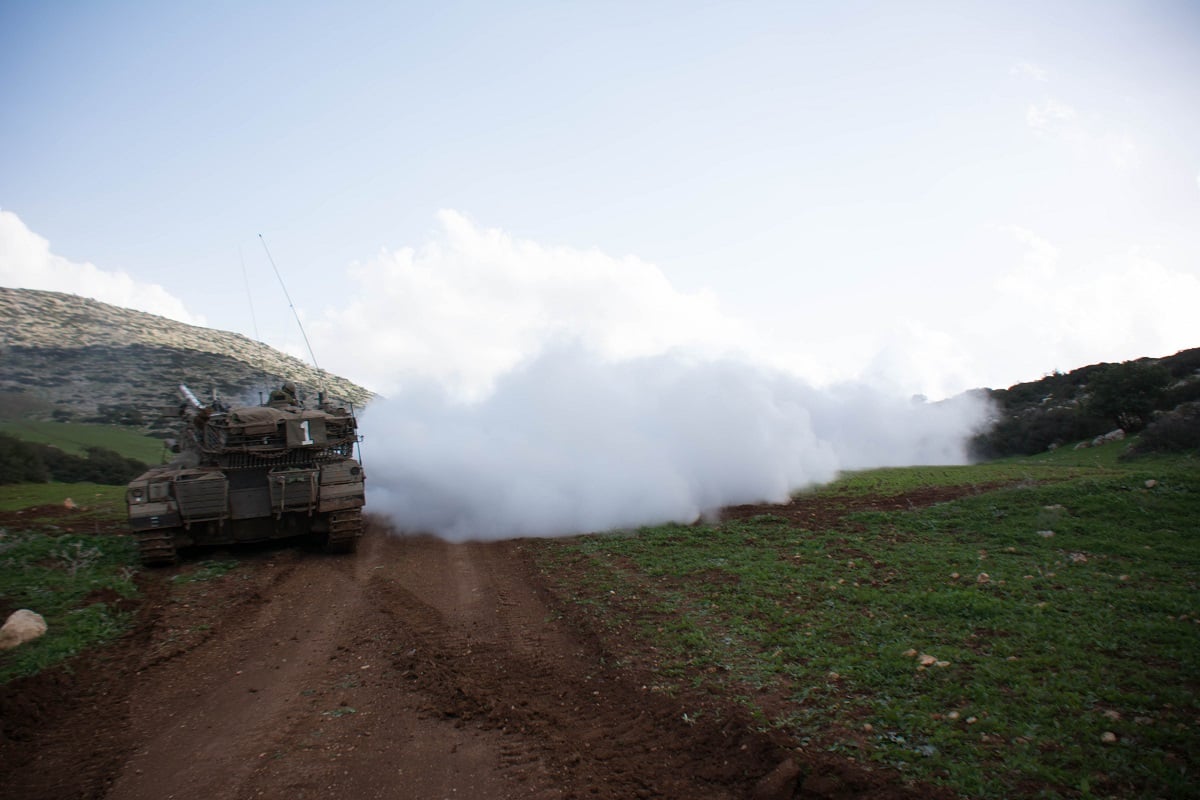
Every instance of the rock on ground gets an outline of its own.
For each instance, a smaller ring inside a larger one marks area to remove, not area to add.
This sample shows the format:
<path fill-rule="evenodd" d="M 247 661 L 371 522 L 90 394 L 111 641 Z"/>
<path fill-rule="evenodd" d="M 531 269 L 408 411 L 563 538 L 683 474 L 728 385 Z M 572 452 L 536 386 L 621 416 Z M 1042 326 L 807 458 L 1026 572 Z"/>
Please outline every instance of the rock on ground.
<path fill-rule="evenodd" d="M 0 629 L 0 650 L 8 650 L 44 635 L 47 629 L 46 622 L 40 614 L 27 609 L 19 609 L 11 614 Z"/>

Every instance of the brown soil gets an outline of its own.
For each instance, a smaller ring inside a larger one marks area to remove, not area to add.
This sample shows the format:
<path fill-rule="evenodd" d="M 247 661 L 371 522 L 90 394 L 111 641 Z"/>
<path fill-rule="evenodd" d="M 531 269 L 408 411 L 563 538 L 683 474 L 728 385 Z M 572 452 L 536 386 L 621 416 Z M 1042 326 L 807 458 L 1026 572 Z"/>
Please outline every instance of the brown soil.
<path fill-rule="evenodd" d="M 40 529 L 51 532 L 85 534 L 109 534 L 127 531 L 123 518 L 114 518 L 111 513 L 93 516 L 87 512 L 93 510 L 88 506 L 79 506 L 71 507 L 61 504 L 48 504 L 15 511 L 0 511 L 0 528 L 25 528 L 33 525 Z"/>
<path fill-rule="evenodd" d="M 525 542 L 448 544 L 431 538 L 399 537 L 374 520 L 356 555 L 338 557 L 287 549 L 236 555 L 244 565 L 223 577 L 191 583 L 184 580 L 196 565 L 146 574 L 136 628 L 116 645 L 59 669 L 0 687 L 0 787 L 8 800 L 77 798 L 148 799 L 289 798 L 774 798 L 945 797 L 946 793 L 901 785 L 894 774 L 864 769 L 852 761 L 808 754 L 780 738 L 759 732 L 734 702 L 720 696 L 684 697 L 656 692 L 635 668 L 614 666 L 613 647 L 578 625 L 543 587 Z M 781 512 L 777 506 L 729 509 L 730 516 Z M 800 502 L 784 508 L 786 514 L 830 513 Z"/>
<path fill-rule="evenodd" d="M 918 488 L 896 495 L 825 492 L 819 495 L 801 496 L 793 502 L 782 505 L 766 505 L 760 504 L 736 506 L 723 509 L 720 516 L 722 521 L 745 519 L 761 515 L 770 515 L 785 518 L 803 528 L 818 529 L 838 526 L 847 514 L 866 511 L 905 511 L 945 502 L 965 496 L 984 493 L 1006 484 L 1000 483 L 935 486 Z"/>

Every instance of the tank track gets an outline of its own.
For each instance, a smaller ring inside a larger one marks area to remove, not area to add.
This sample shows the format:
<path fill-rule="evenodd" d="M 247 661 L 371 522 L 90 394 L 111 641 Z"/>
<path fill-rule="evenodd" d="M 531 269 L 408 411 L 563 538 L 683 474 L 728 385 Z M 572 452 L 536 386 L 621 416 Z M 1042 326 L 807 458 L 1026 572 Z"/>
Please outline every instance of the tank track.
<path fill-rule="evenodd" d="M 356 508 L 330 513 L 329 530 L 326 546 L 327 551 L 333 553 L 349 553 L 355 551 L 358 539 L 363 534 L 363 525 L 361 509 Z"/>
<path fill-rule="evenodd" d="M 137 534 L 137 541 L 140 559 L 144 566 L 156 566 L 173 565 L 177 563 L 178 557 L 174 541 L 173 531 L 169 529 L 159 529 L 141 532 Z"/>

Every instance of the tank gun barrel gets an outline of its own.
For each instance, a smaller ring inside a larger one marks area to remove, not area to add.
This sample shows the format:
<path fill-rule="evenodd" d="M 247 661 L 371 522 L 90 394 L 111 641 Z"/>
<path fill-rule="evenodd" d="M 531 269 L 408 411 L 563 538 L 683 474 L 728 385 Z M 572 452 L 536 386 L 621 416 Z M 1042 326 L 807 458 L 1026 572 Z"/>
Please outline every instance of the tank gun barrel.
<path fill-rule="evenodd" d="M 188 403 L 198 410 L 203 408 L 203 406 L 191 390 L 185 384 L 180 384 L 178 388 L 180 393 Z"/>

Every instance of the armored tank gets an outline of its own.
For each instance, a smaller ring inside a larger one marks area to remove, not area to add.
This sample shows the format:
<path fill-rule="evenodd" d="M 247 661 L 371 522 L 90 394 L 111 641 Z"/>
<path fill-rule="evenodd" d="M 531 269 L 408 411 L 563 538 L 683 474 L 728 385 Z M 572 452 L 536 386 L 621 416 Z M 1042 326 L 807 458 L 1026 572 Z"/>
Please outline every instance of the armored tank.
<path fill-rule="evenodd" d="M 142 563 L 149 565 L 175 564 L 180 547 L 218 545 L 305 536 L 324 545 L 330 552 L 353 552 L 363 529 L 362 514 L 365 474 L 352 452 L 359 439 L 354 413 L 318 397 L 317 408 L 306 408 L 298 401 L 295 386 L 289 382 L 270 394 L 268 402 L 258 406 L 230 407 L 216 399 L 202 404 L 186 386 L 178 387 L 184 400 L 179 409 L 183 429 L 172 448 L 178 455 L 168 464 L 152 468 L 129 483 L 126 495 L 130 528 L 137 539 Z"/>

